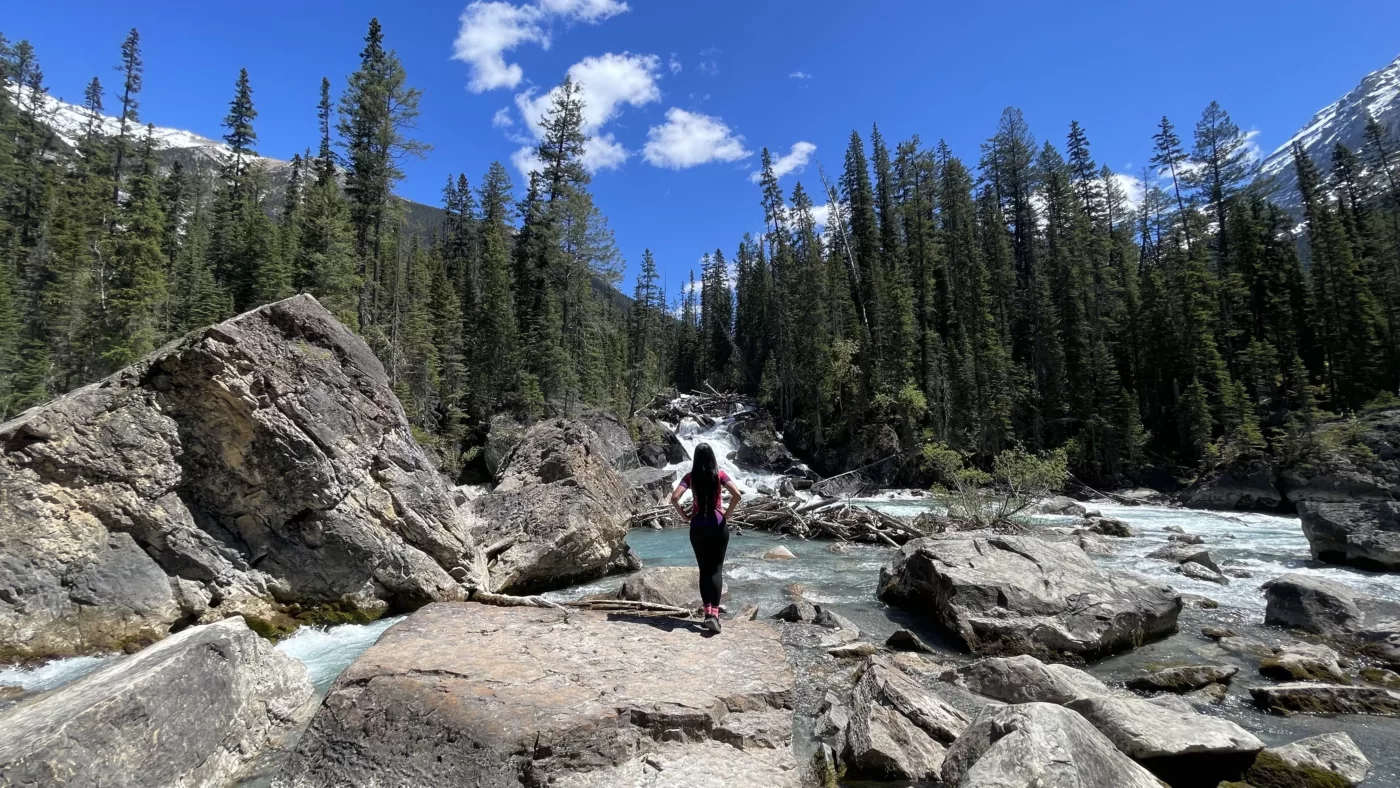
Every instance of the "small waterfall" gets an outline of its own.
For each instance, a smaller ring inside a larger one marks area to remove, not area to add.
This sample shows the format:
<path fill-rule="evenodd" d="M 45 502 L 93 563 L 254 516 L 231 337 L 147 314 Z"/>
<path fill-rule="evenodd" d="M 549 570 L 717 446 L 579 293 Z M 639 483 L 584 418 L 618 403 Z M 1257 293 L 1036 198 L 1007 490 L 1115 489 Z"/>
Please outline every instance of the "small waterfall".
<path fill-rule="evenodd" d="M 736 416 L 755 410 L 749 405 L 737 413 L 718 419 L 713 427 L 704 428 L 691 418 L 685 418 L 678 424 L 668 424 L 674 431 L 689 455 L 693 457 L 695 448 L 702 443 L 708 443 L 714 451 L 720 468 L 728 474 L 746 497 L 758 496 L 760 486 L 775 492 L 786 475 L 765 470 L 740 467 L 730 456 L 738 452 L 739 442 L 733 431 Z M 677 471 L 677 481 L 690 470 L 691 462 L 688 460 L 669 465 L 665 469 Z"/>

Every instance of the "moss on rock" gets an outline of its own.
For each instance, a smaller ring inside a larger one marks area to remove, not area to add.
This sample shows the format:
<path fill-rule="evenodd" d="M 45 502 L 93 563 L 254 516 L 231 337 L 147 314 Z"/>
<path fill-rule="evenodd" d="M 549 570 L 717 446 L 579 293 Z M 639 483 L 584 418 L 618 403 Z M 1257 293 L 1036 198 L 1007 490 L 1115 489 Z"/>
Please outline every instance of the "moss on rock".
<path fill-rule="evenodd" d="M 1289 763 L 1275 754 L 1266 750 L 1259 753 L 1254 763 L 1245 774 L 1246 783 L 1253 788 L 1349 788 L 1349 783 L 1337 774 L 1311 766 Z"/>

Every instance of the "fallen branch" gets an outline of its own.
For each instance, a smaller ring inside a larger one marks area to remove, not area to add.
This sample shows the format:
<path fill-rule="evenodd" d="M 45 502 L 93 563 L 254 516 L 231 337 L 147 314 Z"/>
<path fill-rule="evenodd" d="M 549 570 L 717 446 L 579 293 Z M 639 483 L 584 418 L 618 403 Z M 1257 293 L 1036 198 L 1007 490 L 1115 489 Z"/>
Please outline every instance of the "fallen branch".
<path fill-rule="evenodd" d="M 494 606 L 505 607 L 531 607 L 557 610 L 563 614 L 567 623 L 570 613 L 569 609 L 557 603 L 539 596 L 515 596 L 495 593 L 478 589 L 471 596 L 472 601 Z"/>
<path fill-rule="evenodd" d="M 567 607 L 577 609 L 607 612 L 622 612 L 665 616 L 690 617 L 693 612 L 687 609 L 663 604 L 640 601 L 613 599 L 593 599 L 563 602 Z"/>

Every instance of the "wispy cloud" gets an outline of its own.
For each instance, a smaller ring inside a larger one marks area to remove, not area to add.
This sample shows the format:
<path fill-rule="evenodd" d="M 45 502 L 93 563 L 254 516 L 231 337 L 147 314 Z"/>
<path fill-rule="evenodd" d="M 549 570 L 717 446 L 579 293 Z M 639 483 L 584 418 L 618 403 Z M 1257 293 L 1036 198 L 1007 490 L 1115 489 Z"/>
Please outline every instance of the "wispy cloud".
<path fill-rule="evenodd" d="M 805 168 L 816 149 L 816 144 L 804 141 L 799 141 L 791 146 L 789 153 L 779 157 L 773 161 L 773 173 L 778 179 L 794 172 L 800 172 Z M 749 180 L 754 183 L 758 183 L 761 179 L 762 175 L 761 169 L 750 174 Z"/>
<path fill-rule="evenodd" d="M 672 74 L 678 74 L 683 70 L 683 66 L 676 53 L 672 52 L 670 55 L 668 63 L 669 68 Z"/>
<path fill-rule="evenodd" d="M 788 76 L 792 79 L 807 80 L 812 78 L 811 74 L 799 70 L 791 72 Z"/>
<path fill-rule="evenodd" d="M 509 107 L 502 107 L 495 112 L 492 118 L 492 126 L 496 128 L 507 128 L 513 125 L 514 121 Z"/>

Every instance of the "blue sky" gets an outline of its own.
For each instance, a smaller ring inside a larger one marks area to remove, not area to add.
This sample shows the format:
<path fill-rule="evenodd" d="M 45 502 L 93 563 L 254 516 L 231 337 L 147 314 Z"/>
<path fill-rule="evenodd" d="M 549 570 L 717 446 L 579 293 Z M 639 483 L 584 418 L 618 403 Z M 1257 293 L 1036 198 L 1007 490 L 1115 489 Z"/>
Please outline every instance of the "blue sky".
<path fill-rule="evenodd" d="M 743 233 L 761 229 L 757 187 L 748 180 L 764 145 L 780 155 L 811 149 L 805 168 L 782 178 L 788 191 L 797 179 L 818 193 L 817 163 L 836 176 L 850 131 L 878 124 L 890 144 L 918 133 L 928 146 L 943 138 L 972 165 L 1004 106 L 1020 106 L 1036 135 L 1061 145 L 1072 118 L 1086 127 L 1097 159 L 1122 172 L 1137 172 L 1145 161 L 1155 124 L 1167 113 L 1185 138 L 1207 102 L 1217 99 L 1267 153 L 1370 72 L 1400 55 L 1400 3 L 1371 0 L 1137 3 L 1109 2 L 834 2 L 606 0 L 512 0 L 508 2 L 246 2 L 233 7 L 161 2 L 127 3 L 57 0 L 7 4 L 0 33 L 35 43 L 52 94 L 76 101 L 88 79 L 97 74 L 112 91 L 119 45 L 128 27 L 141 30 L 146 66 L 142 120 L 217 137 L 239 67 L 248 67 L 259 112 L 260 153 L 284 159 L 316 142 L 314 107 L 322 74 L 338 89 L 355 66 L 367 20 L 376 15 L 423 96 L 417 136 L 434 147 L 426 160 L 408 162 L 401 195 L 436 205 L 446 175 L 463 170 L 475 185 L 492 159 L 506 161 L 518 185 L 531 114 L 567 71 L 585 77 L 595 114 L 594 191 L 627 262 L 626 291 L 645 247 L 652 248 L 673 293 L 703 252 L 719 247 L 731 254 Z"/>

